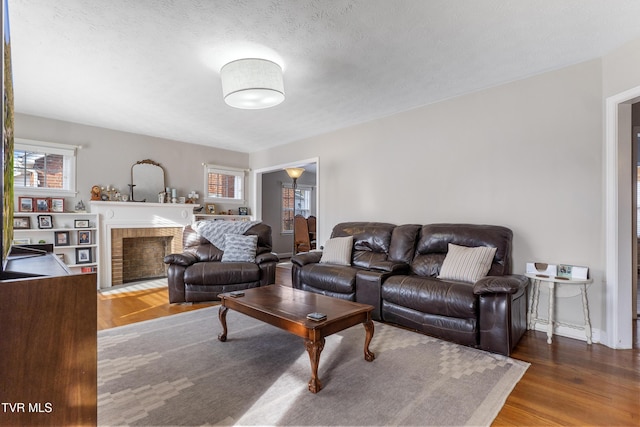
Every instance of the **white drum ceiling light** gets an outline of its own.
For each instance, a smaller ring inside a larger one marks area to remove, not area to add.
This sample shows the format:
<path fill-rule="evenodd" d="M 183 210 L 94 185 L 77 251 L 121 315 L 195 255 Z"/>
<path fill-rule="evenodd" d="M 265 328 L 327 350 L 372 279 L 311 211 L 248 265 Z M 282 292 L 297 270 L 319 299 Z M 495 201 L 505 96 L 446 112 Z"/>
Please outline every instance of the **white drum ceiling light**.
<path fill-rule="evenodd" d="M 279 65 L 269 60 L 252 58 L 235 60 L 223 66 L 220 71 L 224 99 L 227 104 L 233 107 L 243 109 L 260 109 L 272 107 L 279 104 L 285 99 L 282 70 Z"/>

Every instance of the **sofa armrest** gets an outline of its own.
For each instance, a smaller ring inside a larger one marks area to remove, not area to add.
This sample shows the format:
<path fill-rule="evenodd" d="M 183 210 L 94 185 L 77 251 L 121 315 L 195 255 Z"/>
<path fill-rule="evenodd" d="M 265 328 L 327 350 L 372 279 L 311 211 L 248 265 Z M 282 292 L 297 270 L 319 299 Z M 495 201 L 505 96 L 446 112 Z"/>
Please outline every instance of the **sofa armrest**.
<path fill-rule="evenodd" d="M 397 274 L 403 274 L 409 271 L 409 266 L 407 263 L 400 261 L 379 261 L 369 265 L 369 269 L 382 272 L 387 272 Z"/>
<path fill-rule="evenodd" d="M 487 276 L 479 280 L 474 284 L 473 289 L 474 294 L 479 295 L 502 293 L 514 294 L 525 289 L 528 285 L 528 279 L 522 275 L 506 275 L 504 276 Z"/>
<path fill-rule="evenodd" d="M 312 252 L 303 253 L 295 256 L 291 258 L 292 263 L 297 265 L 301 267 L 307 264 L 315 263 L 319 262 L 322 256 L 322 251 L 310 251 Z"/>
<path fill-rule="evenodd" d="M 197 262 L 198 260 L 196 256 L 190 253 L 182 253 L 180 254 L 171 254 L 164 257 L 164 263 L 169 264 L 174 264 L 187 267 Z"/>
<path fill-rule="evenodd" d="M 273 253 L 269 252 L 264 252 L 266 253 L 258 254 L 255 259 L 256 264 L 261 264 L 265 263 L 276 262 L 276 264 L 279 260 L 278 256 Z"/>
<path fill-rule="evenodd" d="M 382 321 L 381 308 L 382 302 L 381 293 L 381 289 L 384 282 L 387 278 L 393 276 L 395 273 L 376 270 L 361 270 L 356 273 L 356 296 L 355 301 L 361 303 L 372 305 L 374 308 L 372 315 L 373 320 Z"/>

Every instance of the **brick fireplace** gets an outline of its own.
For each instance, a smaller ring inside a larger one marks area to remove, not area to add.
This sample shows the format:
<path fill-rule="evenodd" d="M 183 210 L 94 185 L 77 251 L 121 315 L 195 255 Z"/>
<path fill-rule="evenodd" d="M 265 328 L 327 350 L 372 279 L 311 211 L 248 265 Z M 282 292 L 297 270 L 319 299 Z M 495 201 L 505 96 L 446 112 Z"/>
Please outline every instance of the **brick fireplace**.
<path fill-rule="evenodd" d="M 166 277 L 166 266 L 163 261 L 165 255 L 182 252 L 182 227 L 164 227 L 162 228 L 117 228 L 111 230 L 111 270 L 112 286 L 139 280 Z"/>
<path fill-rule="evenodd" d="M 91 212 L 100 215 L 99 263 L 98 274 L 100 289 L 125 283 L 129 281 L 166 276 L 166 268 L 162 260 L 166 254 L 182 252 L 182 229 L 193 222 L 193 208 L 199 206 L 192 204 L 169 204 L 134 202 L 113 202 L 91 201 Z"/>

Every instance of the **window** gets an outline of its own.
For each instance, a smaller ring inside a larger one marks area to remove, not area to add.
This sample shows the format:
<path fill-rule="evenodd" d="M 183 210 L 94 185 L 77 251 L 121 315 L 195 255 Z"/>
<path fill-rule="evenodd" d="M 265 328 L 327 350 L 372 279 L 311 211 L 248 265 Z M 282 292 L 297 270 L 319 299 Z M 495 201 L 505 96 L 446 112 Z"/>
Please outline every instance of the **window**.
<path fill-rule="evenodd" d="M 226 168 L 213 165 L 205 165 L 205 197 L 209 199 L 214 199 L 220 201 L 233 201 L 244 202 L 244 191 L 245 171 L 240 169 Z"/>
<path fill-rule="evenodd" d="M 17 193 L 34 193 L 61 194 L 70 193 L 75 196 L 76 184 L 76 147 L 67 145 L 44 142 L 16 139 L 14 147 L 14 188 Z"/>
<path fill-rule="evenodd" d="M 293 189 L 292 184 L 289 183 L 282 186 L 282 216 L 281 229 L 282 233 L 293 233 Z M 296 205 L 295 210 L 296 215 L 301 215 L 305 217 L 309 216 L 311 212 L 311 203 L 312 191 L 311 187 L 302 186 L 298 185 L 296 189 L 295 200 Z"/>

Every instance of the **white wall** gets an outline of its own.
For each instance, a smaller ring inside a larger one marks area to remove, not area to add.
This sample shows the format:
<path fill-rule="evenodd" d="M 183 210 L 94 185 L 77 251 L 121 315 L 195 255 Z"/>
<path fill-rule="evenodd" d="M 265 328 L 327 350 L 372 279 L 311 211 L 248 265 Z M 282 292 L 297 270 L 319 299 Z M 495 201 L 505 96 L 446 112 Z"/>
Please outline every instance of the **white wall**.
<path fill-rule="evenodd" d="M 65 205 L 73 207 L 80 198 L 88 205 L 90 198 L 90 190 L 92 185 L 113 186 L 128 194 L 131 178 L 131 166 L 140 160 L 151 159 L 161 164 L 165 171 L 166 186 L 177 188 L 179 196 L 184 196 L 194 189 L 201 194 L 200 203 L 204 202 L 202 198 L 204 187 L 204 171 L 202 163 L 211 163 L 240 168 L 248 168 L 249 154 L 134 134 L 21 114 L 15 114 L 15 137 L 20 138 L 83 146 L 77 153 L 77 186 L 78 194 L 76 198 L 66 198 Z M 221 205 L 219 210 L 236 209 L 239 205 L 229 204 Z"/>
<path fill-rule="evenodd" d="M 640 85 L 640 38 L 624 45 L 603 57 L 603 94 L 605 98 L 623 92 Z"/>
<path fill-rule="evenodd" d="M 364 220 L 410 223 L 459 222 L 497 224 L 509 227 L 514 231 L 514 272 L 522 274 L 527 260 L 590 266 L 594 283 L 588 291 L 592 307 L 592 321 L 596 329 L 602 324 L 603 234 L 602 135 L 602 68 L 600 59 L 453 99 L 295 143 L 251 154 L 251 167 L 257 169 L 277 164 L 318 156 L 321 170 L 319 185 L 321 205 L 318 214 L 323 220 L 319 230 L 319 245 L 328 238 L 332 228 L 337 222 Z M 558 302 L 558 319 L 566 321 L 583 321 L 579 298 L 568 298 Z"/>

